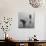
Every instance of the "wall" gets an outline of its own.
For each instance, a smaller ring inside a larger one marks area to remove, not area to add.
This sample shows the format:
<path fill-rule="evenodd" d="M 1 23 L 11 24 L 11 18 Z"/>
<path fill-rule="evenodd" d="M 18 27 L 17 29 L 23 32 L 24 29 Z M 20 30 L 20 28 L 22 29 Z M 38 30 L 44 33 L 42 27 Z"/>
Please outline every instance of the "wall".
<path fill-rule="evenodd" d="M 46 35 L 45 30 L 45 16 L 43 15 L 46 15 L 45 13 L 46 9 L 44 7 L 40 8 L 42 7 L 38 8 L 34 8 L 30 6 L 28 0 L 0 0 L 0 15 L 1 17 L 5 16 L 8 17 L 6 16 L 11 17 L 13 17 L 13 20 L 12 25 L 10 31 L 7 32 L 9 33 L 18 40 L 18 39 L 21 40 L 26 40 L 30 38 L 28 37 L 32 37 L 35 33 L 36 34 L 38 39 L 40 40 L 44 40 L 45 38 L 45 33 Z M 35 13 L 35 28 L 33 29 L 19 29 L 18 26 L 18 12 L 22 12 L 31 13 L 31 14 Z M 0 40 L 1 39 L 3 38 L 4 39 L 2 36 L 0 36 Z M 3 33 L 1 30 L 0 33 L 0 35 L 2 35 L 1 33 Z"/>

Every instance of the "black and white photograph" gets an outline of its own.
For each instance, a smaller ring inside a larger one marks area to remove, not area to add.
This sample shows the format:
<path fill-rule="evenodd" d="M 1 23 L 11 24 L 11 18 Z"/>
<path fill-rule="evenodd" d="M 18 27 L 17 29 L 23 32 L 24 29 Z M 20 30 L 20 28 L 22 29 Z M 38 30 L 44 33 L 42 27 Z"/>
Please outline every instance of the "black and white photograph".
<path fill-rule="evenodd" d="M 18 15 L 18 28 L 34 28 L 35 26 L 35 15 L 30 13 L 19 12 Z"/>

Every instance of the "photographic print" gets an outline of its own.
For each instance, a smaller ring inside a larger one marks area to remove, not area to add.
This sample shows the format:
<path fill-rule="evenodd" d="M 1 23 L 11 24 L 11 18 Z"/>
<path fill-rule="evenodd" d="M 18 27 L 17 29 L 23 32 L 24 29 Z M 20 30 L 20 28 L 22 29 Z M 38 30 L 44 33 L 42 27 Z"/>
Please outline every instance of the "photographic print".
<path fill-rule="evenodd" d="M 35 15 L 30 14 L 22 12 L 19 12 L 18 15 L 18 28 L 34 28 L 35 26 L 34 27 L 35 22 L 34 24 L 35 19 Z"/>

